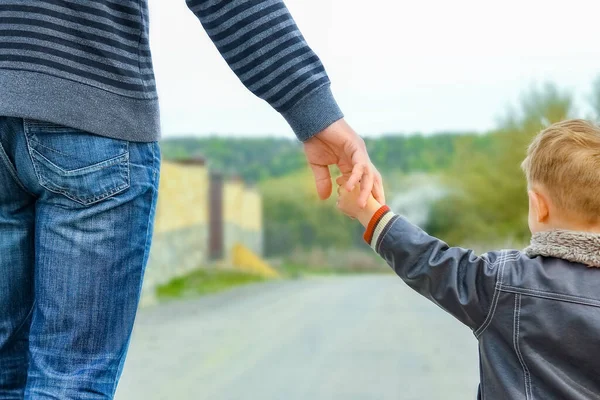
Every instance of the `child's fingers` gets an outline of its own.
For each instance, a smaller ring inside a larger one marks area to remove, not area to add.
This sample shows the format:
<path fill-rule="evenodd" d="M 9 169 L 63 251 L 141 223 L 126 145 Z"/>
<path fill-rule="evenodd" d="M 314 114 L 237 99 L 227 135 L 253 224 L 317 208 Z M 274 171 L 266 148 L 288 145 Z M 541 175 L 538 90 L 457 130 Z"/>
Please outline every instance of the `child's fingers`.
<path fill-rule="evenodd" d="M 343 213 L 344 215 L 353 220 L 357 219 L 356 218 L 347 212 L 344 208 L 342 204 L 340 199 L 338 199 L 336 203 L 336 205 L 337 209 Z"/>

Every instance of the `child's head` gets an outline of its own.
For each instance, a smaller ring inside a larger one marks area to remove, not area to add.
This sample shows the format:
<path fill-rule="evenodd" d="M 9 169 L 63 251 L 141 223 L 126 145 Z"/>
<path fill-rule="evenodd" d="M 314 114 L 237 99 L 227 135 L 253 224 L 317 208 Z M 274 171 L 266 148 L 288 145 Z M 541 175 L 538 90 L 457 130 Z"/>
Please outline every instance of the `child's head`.
<path fill-rule="evenodd" d="M 538 134 L 530 145 L 522 167 L 527 177 L 529 194 L 529 225 L 532 232 L 554 229 L 562 229 L 600 231 L 600 128 L 589 122 L 582 120 L 568 120 L 552 125 Z"/>

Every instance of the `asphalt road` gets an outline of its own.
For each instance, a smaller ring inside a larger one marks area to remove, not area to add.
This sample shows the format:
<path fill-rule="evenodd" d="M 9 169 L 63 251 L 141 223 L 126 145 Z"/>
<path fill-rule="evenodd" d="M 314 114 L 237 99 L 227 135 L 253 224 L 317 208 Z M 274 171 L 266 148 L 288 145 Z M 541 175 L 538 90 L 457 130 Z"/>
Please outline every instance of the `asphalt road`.
<path fill-rule="evenodd" d="M 469 330 L 405 286 L 397 277 L 386 275 L 318 278 L 253 285 L 217 295 L 166 304 L 143 310 L 138 315 L 128 358 L 116 400 L 247 400 L 309 400 L 475 399 L 478 380 L 476 341 Z"/>

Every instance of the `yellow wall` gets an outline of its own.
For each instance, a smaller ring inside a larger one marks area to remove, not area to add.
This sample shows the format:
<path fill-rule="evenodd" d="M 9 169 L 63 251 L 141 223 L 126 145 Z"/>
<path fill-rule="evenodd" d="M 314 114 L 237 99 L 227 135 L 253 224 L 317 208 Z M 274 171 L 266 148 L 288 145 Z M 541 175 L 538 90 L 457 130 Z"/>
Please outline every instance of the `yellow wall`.
<path fill-rule="evenodd" d="M 155 288 L 173 278 L 184 275 L 194 269 L 207 265 L 209 236 L 209 194 L 210 184 L 209 171 L 205 166 L 180 164 L 164 162 L 162 166 L 155 226 L 155 236 L 144 283 L 143 303 L 150 304 L 154 301 Z M 276 272 L 259 258 L 262 251 L 262 200 L 259 192 L 255 189 L 246 188 L 242 181 L 226 181 L 223 185 L 224 258 L 231 261 L 234 268 L 268 276 L 276 276 Z"/>
<path fill-rule="evenodd" d="M 224 222 L 236 225 L 247 231 L 258 231 L 262 230 L 262 199 L 260 194 L 257 189 L 245 187 L 243 182 L 237 181 L 229 181 L 224 184 L 223 194 L 224 210 Z"/>
<path fill-rule="evenodd" d="M 156 234 L 180 229 L 202 224 L 208 224 L 208 202 L 209 178 L 208 169 L 204 166 L 181 165 L 166 162 L 162 164 L 155 228 Z"/>
<path fill-rule="evenodd" d="M 242 214 L 239 223 L 242 228 L 248 231 L 253 231 L 255 232 L 262 231 L 262 199 L 257 189 L 245 189 L 243 194 Z"/>
<path fill-rule="evenodd" d="M 209 195 L 208 191 L 210 186 L 208 169 L 204 166 L 179 165 L 174 163 L 164 162 L 162 166 L 155 228 L 156 234 L 180 229 L 192 226 L 208 224 L 209 216 Z M 244 182 L 237 180 L 223 182 L 223 222 L 236 225 L 245 230 L 252 231 L 262 231 L 262 197 L 256 188 L 246 188 Z"/>
<path fill-rule="evenodd" d="M 235 180 L 233 181 L 226 181 L 223 186 L 223 219 L 225 223 L 230 223 L 236 225 L 240 224 L 244 199 L 244 189 L 245 191 L 244 183 L 240 181 Z"/>

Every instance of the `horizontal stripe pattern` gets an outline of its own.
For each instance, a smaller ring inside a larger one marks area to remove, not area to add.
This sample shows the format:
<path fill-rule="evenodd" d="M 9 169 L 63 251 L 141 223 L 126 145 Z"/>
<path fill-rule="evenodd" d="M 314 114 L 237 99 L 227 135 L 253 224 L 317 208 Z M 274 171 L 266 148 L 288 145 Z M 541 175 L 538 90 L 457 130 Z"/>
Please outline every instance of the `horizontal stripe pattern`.
<path fill-rule="evenodd" d="M 244 85 L 256 95 L 265 100 L 280 112 L 285 112 L 293 107 L 304 98 L 320 88 L 329 84 L 329 79 L 321 62 L 305 41 L 283 1 L 279 0 L 187 0 L 188 7 L 195 13 L 220 52 Z"/>
<path fill-rule="evenodd" d="M 146 1 L 124 0 L 85 1 L 77 0 L 0 0 L 0 68 L 42 73 L 80 83 L 124 96 L 142 100 L 156 99 L 156 89 L 148 37 L 148 13 Z"/>
<path fill-rule="evenodd" d="M 6 87 L 22 87 L 20 91 L 4 92 L 0 112 L 20 117 L 46 120 L 107 136 L 138 140 L 155 140 L 159 135 L 158 100 L 149 41 L 149 17 L 147 0 L 0 0 L 0 79 Z M 329 89 L 329 79 L 320 60 L 307 44 L 282 0 L 186 0 L 188 6 L 196 15 L 226 61 L 248 89 L 282 113 L 300 140 L 306 140 L 343 116 Z M 102 125 L 109 119 L 111 127 Z"/>

